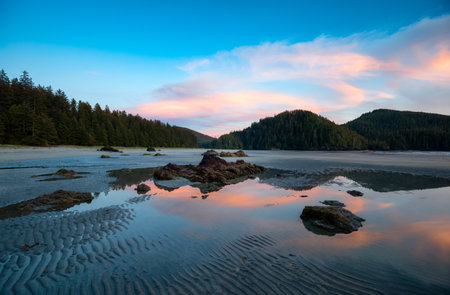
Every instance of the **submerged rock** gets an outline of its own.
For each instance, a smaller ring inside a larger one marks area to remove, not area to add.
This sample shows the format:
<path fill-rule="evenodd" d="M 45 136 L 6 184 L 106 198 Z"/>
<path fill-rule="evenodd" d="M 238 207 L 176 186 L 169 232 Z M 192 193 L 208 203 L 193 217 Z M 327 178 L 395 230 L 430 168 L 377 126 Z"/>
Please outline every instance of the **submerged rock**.
<path fill-rule="evenodd" d="M 93 197 L 91 193 L 72 192 L 71 191 L 58 190 L 50 194 L 45 194 L 38 197 L 34 199 L 25 201 L 15 204 L 0 208 L 0 219 L 1 219 L 26 215 L 33 213 L 53 211 L 64 210 L 78 204 L 92 201 Z"/>
<path fill-rule="evenodd" d="M 135 190 L 136 190 L 138 194 L 144 194 L 148 192 L 151 188 L 147 185 L 143 183 L 142 183 L 138 185 Z"/>
<path fill-rule="evenodd" d="M 121 152 L 121 151 L 110 146 L 105 146 L 97 150 L 98 151 L 115 152 Z"/>
<path fill-rule="evenodd" d="M 239 160 L 235 162 L 228 162 L 214 155 L 207 155 L 209 154 L 203 156 L 202 161 L 197 166 L 191 165 L 177 165 L 169 163 L 169 164 L 158 169 L 154 174 L 154 178 L 158 180 L 171 180 L 181 176 L 193 182 L 226 184 L 228 181 L 242 177 L 250 177 L 256 174 L 259 174 L 267 170 L 263 167 L 258 165 L 247 163 L 242 160 Z"/>
<path fill-rule="evenodd" d="M 359 191 L 355 190 L 348 190 L 347 193 L 355 197 L 362 197 L 363 195 L 363 193 Z"/>
<path fill-rule="evenodd" d="M 147 147 L 146 151 L 151 152 L 155 152 L 156 151 L 154 147 L 149 147 L 151 146 Z"/>
<path fill-rule="evenodd" d="M 112 158 L 108 155 L 101 155 L 100 159 L 101 158 Z"/>
<path fill-rule="evenodd" d="M 343 203 L 335 200 L 325 200 L 320 202 L 323 203 L 321 204 L 332 206 L 340 207 L 344 207 L 347 206 Z"/>
<path fill-rule="evenodd" d="M 300 217 L 307 229 L 317 234 L 334 236 L 337 233 L 345 233 L 347 234 L 358 230 L 359 227 L 362 227 L 362 222 L 366 220 L 355 215 L 350 211 L 338 206 L 305 206 Z"/>
<path fill-rule="evenodd" d="M 167 156 L 167 154 L 157 153 L 155 154 L 153 155 L 155 156 Z"/>

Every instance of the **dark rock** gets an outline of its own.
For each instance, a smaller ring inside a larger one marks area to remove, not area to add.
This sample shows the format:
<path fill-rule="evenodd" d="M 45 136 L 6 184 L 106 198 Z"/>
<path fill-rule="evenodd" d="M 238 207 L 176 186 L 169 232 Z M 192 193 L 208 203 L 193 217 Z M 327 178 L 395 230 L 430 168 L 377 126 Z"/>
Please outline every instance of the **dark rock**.
<path fill-rule="evenodd" d="M 120 152 L 119 150 L 114 148 L 110 146 L 105 146 L 97 150 L 98 151 L 114 152 Z"/>
<path fill-rule="evenodd" d="M 153 152 L 157 151 L 154 149 L 156 148 L 151 147 L 148 147 L 146 151 Z"/>
<path fill-rule="evenodd" d="M 201 196 L 203 200 L 208 198 L 210 196 L 206 194 Z"/>
<path fill-rule="evenodd" d="M 333 206 L 305 206 L 300 217 L 307 229 L 317 234 L 334 236 L 337 233 L 345 233 L 347 234 L 358 230 L 359 227 L 362 227 L 362 223 L 364 219 L 355 215 L 351 212 L 341 207 Z"/>
<path fill-rule="evenodd" d="M 222 152 L 218 155 L 221 157 L 248 157 L 248 155 L 244 152 L 241 150 L 238 151 L 233 153 L 231 152 Z"/>
<path fill-rule="evenodd" d="M 156 180 L 171 180 L 181 176 L 193 182 L 208 183 L 216 183 L 222 186 L 226 184 L 231 180 L 243 177 L 247 178 L 254 175 L 262 173 L 266 170 L 264 167 L 244 162 L 242 159 L 235 162 L 228 162 L 212 154 L 205 154 L 202 160 L 197 166 L 191 165 L 177 165 L 169 163 L 169 164 L 158 169 L 153 175 Z"/>
<path fill-rule="evenodd" d="M 138 194 L 144 194 L 148 192 L 151 188 L 147 185 L 143 183 L 142 183 L 138 185 L 135 190 L 136 190 Z"/>
<path fill-rule="evenodd" d="M 167 156 L 167 154 L 157 153 L 155 154 L 153 155 L 155 156 Z"/>
<path fill-rule="evenodd" d="M 19 247 L 23 250 L 26 251 L 34 247 L 39 245 L 38 241 L 37 243 L 33 244 L 25 244 Z"/>
<path fill-rule="evenodd" d="M 248 156 L 244 151 L 240 150 L 234 153 L 236 155 L 234 156 L 241 157 L 248 157 Z"/>
<path fill-rule="evenodd" d="M 307 198 L 309 196 L 307 195 L 300 195 L 301 198 Z"/>
<path fill-rule="evenodd" d="M 101 158 L 112 158 L 108 155 L 101 155 L 100 159 Z"/>
<path fill-rule="evenodd" d="M 50 177 L 52 178 L 47 178 L 41 179 L 38 181 L 53 181 L 71 179 L 82 178 L 84 174 L 90 174 L 87 172 L 77 172 L 73 170 L 63 169 L 59 169 L 57 172 L 53 173 L 36 175 L 30 176 L 33 177 Z"/>
<path fill-rule="evenodd" d="M 325 200 L 320 202 L 323 203 L 321 204 L 332 206 L 340 207 L 344 207 L 347 206 L 343 203 L 335 200 Z"/>
<path fill-rule="evenodd" d="M 87 202 L 90 203 L 93 199 L 92 193 L 85 193 L 59 190 L 49 194 L 42 195 L 34 199 L 25 201 L 15 204 L 0 208 L 0 219 L 1 219 L 26 215 L 33 213 L 55 211 L 64 210 L 78 204 Z"/>
<path fill-rule="evenodd" d="M 210 155 L 218 156 L 219 154 L 217 151 L 213 150 L 209 150 L 207 151 L 201 154 L 203 155 L 201 156 Z"/>
<path fill-rule="evenodd" d="M 347 193 L 355 197 L 362 197 L 363 195 L 363 193 L 359 191 L 355 190 L 348 190 Z"/>
<path fill-rule="evenodd" d="M 53 174 L 57 175 L 61 175 L 67 177 L 73 177 L 76 173 L 76 171 L 72 170 L 63 169 L 59 169 L 56 173 Z"/>

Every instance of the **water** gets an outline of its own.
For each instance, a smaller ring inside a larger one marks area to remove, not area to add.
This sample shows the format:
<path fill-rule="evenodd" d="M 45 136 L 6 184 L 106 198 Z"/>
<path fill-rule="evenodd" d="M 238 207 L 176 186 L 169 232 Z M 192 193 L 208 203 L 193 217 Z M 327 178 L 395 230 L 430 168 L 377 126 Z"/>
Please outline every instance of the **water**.
<path fill-rule="evenodd" d="M 335 156 L 334 160 L 294 159 L 294 163 L 322 163 L 306 169 L 300 166 L 291 170 L 274 163 L 284 156 L 282 151 L 270 164 L 281 170 L 271 170 L 257 178 L 229 185 L 216 192 L 201 192 L 199 188 L 176 182 L 155 182 L 151 179 L 152 169 L 142 169 L 171 161 L 179 164 L 199 162 L 198 151 L 173 151 L 168 158 L 152 158 L 133 155 L 105 163 L 94 157 L 28 161 L 3 163 L 3 167 L 42 166 L 46 168 L 1 169 L 1 179 L 22 179 L 22 184 L 14 186 L 16 197 L 12 196 L 11 188 L 3 188 L 2 203 L 36 197 L 32 192 L 65 187 L 76 190 L 82 187 L 98 193 L 92 203 L 80 204 L 62 212 L 50 212 L 0 220 L 0 294 L 134 293 L 225 294 L 267 293 L 292 294 L 310 293 L 352 294 L 445 294 L 450 292 L 450 197 L 450 179 L 441 176 L 447 172 L 444 168 L 386 165 L 376 167 L 372 164 L 340 163 Z M 325 200 L 337 200 L 346 204 L 346 208 L 366 220 L 358 231 L 349 234 L 319 235 L 306 229 L 299 217 L 305 205 L 318 205 Z M 90 172 L 85 178 L 45 182 L 29 176 L 51 172 L 61 167 Z M 152 188 L 146 195 L 138 195 L 134 189 L 142 181 Z M 256 152 L 245 161 L 270 161 Z M 353 189 L 361 191 L 364 197 L 354 197 L 345 192 Z M 438 171 L 427 175 L 409 174 L 409 169 L 423 172 Z M 24 252 L 19 246 L 40 244 Z M 124 167 L 137 169 L 106 172 Z"/>

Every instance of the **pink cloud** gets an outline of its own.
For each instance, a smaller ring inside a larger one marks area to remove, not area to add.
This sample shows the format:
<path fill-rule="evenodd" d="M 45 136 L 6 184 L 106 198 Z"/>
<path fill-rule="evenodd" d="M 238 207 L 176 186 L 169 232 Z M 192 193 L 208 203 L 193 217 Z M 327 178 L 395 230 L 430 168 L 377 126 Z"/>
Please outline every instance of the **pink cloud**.
<path fill-rule="evenodd" d="M 429 107 L 447 105 L 450 88 L 450 15 L 434 19 L 425 19 L 402 29 L 389 36 L 372 33 L 363 33 L 344 38 L 320 37 L 310 42 L 290 44 L 286 42 L 265 43 L 255 46 L 245 46 L 221 52 L 207 58 L 195 59 L 178 68 L 190 74 L 187 79 L 174 84 L 161 86 L 153 91 L 150 102 L 139 105 L 129 110 L 143 116 L 181 124 L 216 136 L 234 130 L 243 128 L 263 117 L 272 116 L 284 110 L 303 109 L 330 115 L 332 120 L 339 118 L 340 122 L 352 119 L 374 107 L 407 106 L 412 110 L 422 110 L 425 104 Z M 450 107 L 440 107 L 436 112 L 450 112 Z"/>

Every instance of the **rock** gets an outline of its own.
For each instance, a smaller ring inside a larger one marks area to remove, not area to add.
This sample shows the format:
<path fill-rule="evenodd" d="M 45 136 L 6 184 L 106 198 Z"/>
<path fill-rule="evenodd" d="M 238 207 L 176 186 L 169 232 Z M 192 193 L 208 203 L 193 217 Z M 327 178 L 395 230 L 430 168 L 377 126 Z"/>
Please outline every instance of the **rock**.
<path fill-rule="evenodd" d="M 114 148 L 110 146 L 105 146 L 97 150 L 98 151 L 114 152 L 120 152 L 119 150 Z"/>
<path fill-rule="evenodd" d="M 203 200 L 208 198 L 210 196 L 206 194 L 201 196 Z"/>
<path fill-rule="evenodd" d="M 241 150 L 238 151 L 233 153 L 231 152 L 222 152 L 218 155 L 221 157 L 248 157 L 248 155 L 244 152 Z"/>
<path fill-rule="evenodd" d="M 53 174 L 56 175 L 61 175 L 67 177 L 73 177 L 77 172 L 73 170 L 61 169 L 58 170 L 58 171 Z"/>
<path fill-rule="evenodd" d="M 202 161 L 197 166 L 191 165 L 177 165 L 169 163 L 169 164 L 158 169 L 154 174 L 154 178 L 158 180 L 171 180 L 180 177 L 186 178 L 192 182 L 209 183 L 215 183 L 222 186 L 226 184 L 230 181 L 241 177 L 245 177 L 247 178 L 265 171 L 265 167 L 244 162 L 242 159 L 235 162 L 228 162 L 212 154 L 203 155 Z"/>
<path fill-rule="evenodd" d="M 46 178 L 38 180 L 41 181 L 50 181 L 62 180 L 80 178 L 84 177 L 80 175 L 90 174 L 87 172 L 78 172 L 73 170 L 63 169 L 59 169 L 57 172 L 53 173 L 36 175 L 30 176 L 33 177 L 52 177 L 50 178 Z"/>
<path fill-rule="evenodd" d="M 218 155 L 221 157 L 235 157 L 235 154 L 230 152 L 222 152 Z"/>
<path fill-rule="evenodd" d="M 301 198 L 307 198 L 309 196 L 307 195 L 300 195 Z"/>
<path fill-rule="evenodd" d="M 149 146 L 146 151 L 151 152 L 155 152 L 156 151 L 155 148 Z"/>
<path fill-rule="evenodd" d="M 153 155 L 150 153 L 145 153 L 142 155 L 146 156 Z"/>
<path fill-rule="evenodd" d="M 19 247 L 23 250 L 26 251 L 34 247 L 39 245 L 38 241 L 37 243 L 33 244 L 25 244 Z"/>
<path fill-rule="evenodd" d="M 321 204 L 332 206 L 340 207 L 344 207 L 347 206 L 343 203 L 335 200 L 325 200 L 320 202 L 323 203 Z"/>
<path fill-rule="evenodd" d="M 15 204 L 0 208 L 0 219 L 20 216 L 27 215 L 32 213 L 54 211 L 60 210 L 64 210 L 78 204 L 83 203 L 90 202 L 94 199 L 91 193 L 86 193 L 67 191 L 62 190 L 58 190 L 50 194 L 45 194 L 38 197 L 34 199 L 25 201 Z"/>
<path fill-rule="evenodd" d="M 101 158 L 112 158 L 108 155 L 101 155 L 100 159 Z"/>
<path fill-rule="evenodd" d="M 362 227 L 362 223 L 364 219 L 355 215 L 350 211 L 338 206 L 305 206 L 300 217 L 307 229 L 317 234 L 334 236 L 337 233 L 345 233 L 347 234 L 358 230 L 359 227 Z"/>
<path fill-rule="evenodd" d="M 151 188 L 147 185 L 143 183 L 142 183 L 138 185 L 135 190 L 136 190 L 138 194 L 144 194 L 148 192 Z"/>
<path fill-rule="evenodd" d="M 355 197 L 362 197 L 363 195 L 363 193 L 359 191 L 355 190 L 348 190 L 347 193 Z"/>
<path fill-rule="evenodd" d="M 167 156 L 167 154 L 157 153 L 155 154 L 153 155 L 155 156 Z"/>
<path fill-rule="evenodd" d="M 210 155 L 218 156 L 219 154 L 217 151 L 213 150 L 209 150 L 207 151 L 201 154 L 203 155 L 201 156 Z"/>
<path fill-rule="evenodd" d="M 248 156 L 244 151 L 240 150 L 234 153 L 236 155 L 234 156 L 241 157 L 248 157 Z"/>

